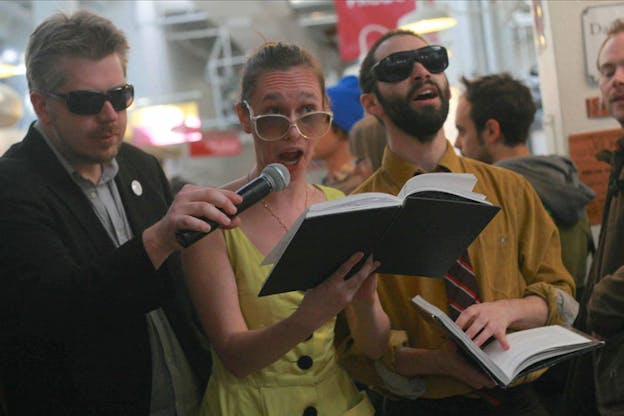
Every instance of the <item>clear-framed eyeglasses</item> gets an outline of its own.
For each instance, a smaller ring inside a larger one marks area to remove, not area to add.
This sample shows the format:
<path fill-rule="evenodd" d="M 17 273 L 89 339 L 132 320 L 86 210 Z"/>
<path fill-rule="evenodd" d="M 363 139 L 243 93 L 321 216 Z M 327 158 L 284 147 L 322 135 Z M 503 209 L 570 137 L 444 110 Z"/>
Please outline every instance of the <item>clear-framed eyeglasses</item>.
<path fill-rule="evenodd" d="M 333 115 L 331 112 L 323 111 L 316 111 L 307 113 L 292 122 L 286 115 L 276 114 L 270 114 L 254 115 L 253 110 L 246 100 L 242 102 L 246 107 L 248 111 L 256 133 L 259 138 L 265 141 L 276 141 L 282 139 L 287 135 L 290 128 L 294 125 L 301 136 L 307 139 L 316 139 L 321 137 L 327 133 L 331 126 Z"/>

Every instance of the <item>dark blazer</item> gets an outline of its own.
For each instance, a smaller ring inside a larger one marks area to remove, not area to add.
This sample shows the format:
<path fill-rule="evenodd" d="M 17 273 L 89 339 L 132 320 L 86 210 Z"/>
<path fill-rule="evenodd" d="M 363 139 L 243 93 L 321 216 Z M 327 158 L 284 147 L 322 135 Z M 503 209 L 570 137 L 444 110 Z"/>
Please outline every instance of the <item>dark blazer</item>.
<path fill-rule="evenodd" d="M 149 415 L 151 380 L 151 360 L 145 313 L 159 307 L 164 307 L 183 345 L 194 336 L 177 324 L 185 324 L 185 317 L 174 304 L 175 286 L 181 283 L 178 257 L 170 259 L 155 272 L 142 244 L 141 232 L 162 217 L 172 199 L 167 180 L 157 160 L 131 145 L 123 144 L 117 157 L 119 172 L 115 179 L 135 238 L 116 249 L 80 188 L 74 183 L 37 130 L 31 127 L 24 140 L 10 148 L 0 160 L 0 373 L 6 387 L 10 415 L 35 414 L 89 415 L 94 414 Z M 142 192 L 139 196 L 130 188 L 133 181 L 141 183 Z"/>

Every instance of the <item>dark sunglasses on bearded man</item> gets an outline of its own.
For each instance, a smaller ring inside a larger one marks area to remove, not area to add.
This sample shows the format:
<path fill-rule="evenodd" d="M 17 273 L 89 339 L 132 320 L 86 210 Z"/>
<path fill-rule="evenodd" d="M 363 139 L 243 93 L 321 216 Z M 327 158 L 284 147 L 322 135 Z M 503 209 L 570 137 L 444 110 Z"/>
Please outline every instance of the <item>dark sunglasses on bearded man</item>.
<path fill-rule="evenodd" d="M 412 72 L 414 63 L 419 61 L 430 73 L 442 73 L 448 66 L 448 56 L 445 48 L 438 45 L 430 45 L 414 50 L 397 52 L 389 55 L 376 63 L 371 69 L 373 76 L 379 81 L 390 83 L 394 83 L 402 81 L 409 77 Z"/>
<path fill-rule="evenodd" d="M 122 86 L 114 88 L 105 92 L 89 91 L 90 90 L 73 91 L 66 93 L 47 93 L 48 96 L 64 100 L 69 111 L 75 114 L 82 115 L 94 115 L 99 113 L 102 109 L 106 101 L 110 102 L 115 111 L 121 111 L 126 109 L 133 103 L 134 97 L 134 88 L 130 83 Z"/>

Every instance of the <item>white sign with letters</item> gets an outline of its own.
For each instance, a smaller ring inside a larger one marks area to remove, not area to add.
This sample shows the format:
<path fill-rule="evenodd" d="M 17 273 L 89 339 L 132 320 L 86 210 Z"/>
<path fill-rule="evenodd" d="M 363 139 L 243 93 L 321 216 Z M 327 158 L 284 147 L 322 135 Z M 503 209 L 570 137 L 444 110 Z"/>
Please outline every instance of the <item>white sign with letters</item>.
<path fill-rule="evenodd" d="M 586 73 L 588 81 L 592 84 L 597 84 L 599 80 L 599 74 L 596 64 L 597 56 L 600 46 L 606 37 L 607 30 L 613 21 L 618 18 L 624 18 L 624 3 L 587 7 L 582 14 L 582 20 L 584 44 Z"/>

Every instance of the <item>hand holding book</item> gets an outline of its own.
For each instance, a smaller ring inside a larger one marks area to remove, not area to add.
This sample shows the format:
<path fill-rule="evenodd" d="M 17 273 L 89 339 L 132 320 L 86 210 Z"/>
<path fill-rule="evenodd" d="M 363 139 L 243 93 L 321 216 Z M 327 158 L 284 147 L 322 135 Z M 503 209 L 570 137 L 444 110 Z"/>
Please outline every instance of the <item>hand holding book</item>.
<path fill-rule="evenodd" d="M 461 348 L 469 358 L 478 365 L 501 387 L 507 387 L 517 379 L 538 369 L 552 366 L 559 362 L 603 346 L 604 342 L 573 329 L 557 325 L 543 326 L 510 333 L 506 336 L 510 348 L 505 350 L 498 341 L 491 342 L 482 348 L 476 345 L 466 333 L 441 310 L 418 295 L 412 300 L 422 313 L 424 318 L 435 325 Z"/>
<path fill-rule="evenodd" d="M 274 265 L 261 291 L 260 296 L 295 290 L 304 290 L 314 287 L 323 281 L 352 254 L 359 251 L 373 255 L 381 264 L 378 271 L 384 273 L 441 277 L 458 257 L 497 213 L 500 208 L 486 201 L 484 195 L 472 192 L 476 179 L 472 174 L 430 173 L 414 177 L 407 181 L 398 196 L 373 192 L 353 195 L 313 205 L 306 210 L 262 263 Z"/>
<path fill-rule="evenodd" d="M 375 293 L 370 291 L 370 288 L 361 286 L 366 284 L 369 279 L 374 278 L 375 269 L 379 266 L 379 263 L 374 261 L 370 255 L 365 260 L 363 253 L 357 253 L 353 255 L 343 264 L 326 280 L 321 284 L 316 287 L 306 291 L 298 310 L 302 316 L 305 316 L 307 322 L 315 323 L 315 327 L 311 327 L 310 333 L 335 316 L 354 300 L 356 300 L 361 289 L 365 291 L 369 289 L 367 293 L 362 295 L 373 297 Z M 353 275 L 351 279 L 345 280 L 344 278 L 356 265 L 359 261 L 364 261 L 362 267 Z"/>

